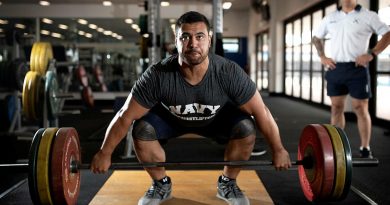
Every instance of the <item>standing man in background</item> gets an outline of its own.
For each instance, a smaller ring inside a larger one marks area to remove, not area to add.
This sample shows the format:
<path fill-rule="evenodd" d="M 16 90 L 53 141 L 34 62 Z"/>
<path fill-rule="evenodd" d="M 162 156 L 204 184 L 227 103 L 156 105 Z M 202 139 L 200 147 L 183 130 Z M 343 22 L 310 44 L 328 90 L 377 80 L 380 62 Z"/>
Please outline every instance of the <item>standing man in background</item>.
<path fill-rule="evenodd" d="M 341 6 L 335 11 L 324 17 L 324 18 L 314 34 L 313 43 L 316 48 L 322 64 L 328 68 L 325 77 L 327 81 L 327 93 L 331 100 L 331 124 L 344 128 L 345 126 L 344 107 L 347 94 L 352 97 L 352 106 L 357 118 L 358 128 L 360 136 L 360 156 L 364 158 L 372 158 L 372 153 L 370 149 L 371 129 L 371 120 L 368 108 L 368 103 L 371 96 L 370 79 L 368 64 L 380 53 L 387 47 L 390 42 L 390 29 L 385 23 L 381 22 L 377 13 L 368 10 L 357 3 L 357 0 L 341 0 Z M 368 49 L 369 45 L 369 39 L 374 32 L 378 35 L 382 35 L 382 39 L 372 49 Z M 327 34 L 330 34 L 330 54 L 325 54 L 324 49 L 323 40 Z"/>

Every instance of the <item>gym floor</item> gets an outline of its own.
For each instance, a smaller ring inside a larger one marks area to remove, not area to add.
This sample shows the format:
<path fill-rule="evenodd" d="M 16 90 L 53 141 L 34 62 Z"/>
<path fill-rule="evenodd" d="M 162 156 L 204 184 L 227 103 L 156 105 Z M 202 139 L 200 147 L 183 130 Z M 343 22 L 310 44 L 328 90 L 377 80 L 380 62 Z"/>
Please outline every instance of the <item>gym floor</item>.
<path fill-rule="evenodd" d="M 385 129 L 380 127 L 373 126 L 371 147 L 374 155 L 380 162 L 379 167 L 359 167 L 353 169 L 352 188 L 345 200 L 338 202 L 322 202 L 316 204 L 390 204 L 388 186 L 390 179 L 387 175 L 390 170 L 390 156 L 387 150 L 390 145 L 390 138 L 384 135 Z M 330 111 L 284 97 L 268 96 L 264 94 L 263 99 L 270 109 L 278 124 L 284 144 L 290 154 L 292 160 L 296 160 L 297 156 L 298 139 L 301 131 L 305 125 L 313 123 L 329 123 Z M 77 129 L 81 143 L 82 159 L 84 163 L 89 163 L 93 155 L 100 147 L 105 130 L 114 113 L 103 113 L 93 111 L 84 111 L 78 114 L 60 116 L 59 121 L 61 127 L 71 126 Z M 272 199 L 275 204 L 312 204 L 305 199 L 300 187 L 297 170 L 295 166 L 291 170 L 278 172 L 270 169 L 256 171 Z M 180 138 L 174 139 L 163 145 L 166 151 L 168 161 L 201 161 L 212 160 L 219 161 L 223 159 L 224 146 L 204 138 Z M 32 204 L 28 190 L 28 185 L 25 173 L 7 173 L 0 170 L 0 205 L 25 205 Z M 89 203 L 113 172 L 101 175 L 92 174 L 89 170 L 81 170 L 81 185 L 78 205 L 84 205 Z M 354 156 L 358 155 L 359 138 L 355 120 L 347 121 L 346 130 Z M 17 143 L 12 154 L 16 155 L 18 159 L 26 159 L 29 146 L 29 141 Z M 125 162 L 122 158 L 124 147 L 124 140 L 114 152 L 113 162 Z M 268 151 L 265 155 L 251 158 L 258 160 L 271 160 L 270 156 Z M 136 161 L 134 158 L 126 161 Z M 202 169 L 201 166 L 194 169 Z M 184 169 L 179 167 L 176 169 Z"/>

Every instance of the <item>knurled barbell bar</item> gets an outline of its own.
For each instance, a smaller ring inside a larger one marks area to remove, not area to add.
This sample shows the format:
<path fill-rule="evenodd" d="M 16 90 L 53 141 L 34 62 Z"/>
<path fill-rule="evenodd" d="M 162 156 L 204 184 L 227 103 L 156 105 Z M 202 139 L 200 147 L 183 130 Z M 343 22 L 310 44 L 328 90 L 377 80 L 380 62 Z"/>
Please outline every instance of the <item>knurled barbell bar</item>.
<path fill-rule="evenodd" d="M 80 146 L 78 134 L 74 128 L 69 127 L 67 128 L 41 128 L 35 133 L 29 153 L 28 164 L 1 164 L 0 169 L 7 169 L 15 171 L 27 171 L 29 188 L 30 194 L 34 204 L 76 204 L 79 193 L 80 185 L 80 169 L 88 169 L 91 164 L 82 164 L 81 159 Z M 298 149 L 298 160 L 291 163 L 298 166 L 298 171 L 301 187 L 306 198 L 310 201 L 336 201 L 343 200 L 347 195 L 350 189 L 352 174 L 352 167 L 371 166 L 378 166 L 379 162 L 378 159 L 360 158 L 356 158 L 352 159 L 351 149 L 346 135 L 342 129 L 328 124 L 312 124 L 305 126 L 301 134 Z M 128 170 L 145 167 L 215 166 L 234 166 L 247 167 L 259 171 L 261 167 L 274 165 L 271 161 L 211 161 L 209 162 L 164 162 L 142 163 L 113 163 L 109 168 L 116 170 Z"/>

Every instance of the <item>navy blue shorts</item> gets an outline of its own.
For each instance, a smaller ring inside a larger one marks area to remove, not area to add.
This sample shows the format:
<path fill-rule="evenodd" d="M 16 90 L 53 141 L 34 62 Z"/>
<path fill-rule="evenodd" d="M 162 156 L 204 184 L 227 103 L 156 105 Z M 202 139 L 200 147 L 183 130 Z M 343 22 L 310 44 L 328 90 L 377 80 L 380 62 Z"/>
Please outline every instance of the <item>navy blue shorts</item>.
<path fill-rule="evenodd" d="M 170 113 L 160 106 L 155 107 L 139 120 L 134 123 L 134 127 L 136 127 L 138 122 L 142 120 L 146 121 L 151 124 L 154 128 L 156 132 L 156 136 L 158 140 L 165 140 L 170 138 L 174 138 L 182 135 L 191 133 L 200 135 L 208 138 L 212 138 L 219 142 L 224 143 L 228 142 L 232 135 L 232 130 L 233 126 L 242 120 L 247 119 L 251 120 L 254 124 L 254 121 L 251 116 L 243 112 L 236 107 L 230 104 L 223 107 L 221 111 L 216 115 L 214 120 L 208 124 L 204 126 L 200 126 L 196 127 L 192 126 L 181 126 L 177 121 L 176 117 L 173 117 Z"/>
<path fill-rule="evenodd" d="M 325 75 L 325 79 L 327 80 L 327 96 L 340 96 L 350 94 L 351 97 L 358 99 L 366 99 L 371 97 L 370 76 L 368 68 L 361 66 L 356 67 L 354 62 L 350 62 L 346 63 L 337 63 L 336 68 L 332 70 L 328 70 Z"/>

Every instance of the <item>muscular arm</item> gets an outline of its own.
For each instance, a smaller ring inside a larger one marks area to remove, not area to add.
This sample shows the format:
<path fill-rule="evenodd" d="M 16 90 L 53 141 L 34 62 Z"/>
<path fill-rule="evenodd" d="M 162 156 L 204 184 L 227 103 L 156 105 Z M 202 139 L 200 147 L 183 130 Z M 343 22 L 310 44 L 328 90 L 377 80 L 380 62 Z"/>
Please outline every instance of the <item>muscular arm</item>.
<path fill-rule="evenodd" d="M 144 115 L 148 110 L 139 104 L 130 94 L 122 108 L 118 112 L 114 117 L 110 123 L 107 129 L 105 134 L 105 138 L 103 143 L 101 149 L 104 154 L 111 154 L 119 142 L 123 139 L 127 132 L 133 121 L 138 119 Z"/>
<path fill-rule="evenodd" d="M 118 112 L 111 121 L 106 131 L 104 140 L 102 144 L 101 149 L 95 155 L 92 162 L 91 166 L 91 170 L 95 173 L 102 173 L 106 172 L 109 167 L 111 163 L 111 155 L 115 148 L 126 135 L 127 132 L 133 121 L 138 119 L 147 113 L 149 109 L 147 109 L 137 102 L 130 94 L 122 108 Z"/>
<path fill-rule="evenodd" d="M 276 168 L 287 168 L 291 166 L 290 158 L 282 143 L 280 136 L 278 127 L 274 119 L 269 110 L 264 103 L 258 91 L 256 91 L 255 95 L 246 103 L 240 107 L 244 111 L 248 113 L 254 117 L 257 126 L 264 135 L 271 149 L 272 149 L 273 155 L 274 164 Z"/>

